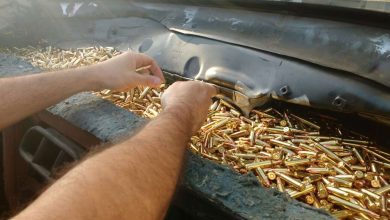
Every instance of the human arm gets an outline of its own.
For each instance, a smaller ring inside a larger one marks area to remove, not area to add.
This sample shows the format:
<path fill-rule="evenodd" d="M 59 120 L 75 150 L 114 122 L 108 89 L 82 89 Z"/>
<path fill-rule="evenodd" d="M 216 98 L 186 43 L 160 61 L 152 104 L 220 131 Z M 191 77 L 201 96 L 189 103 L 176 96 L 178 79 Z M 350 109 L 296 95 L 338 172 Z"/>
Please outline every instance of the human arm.
<path fill-rule="evenodd" d="M 0 101 L 0 130 L 32 114 L 50 106 L 74 94 L 84 91 L 107 89 L 125 89 L 135 87 L 136 85 L 155 86 L 159 85 L 164 79 L 161 71 L 155 62 L 150 58 L 145 55 L 127 52 L 114 58 L 98 64 L 90 66 L 44 73 L 16 77 L 4 78 L 0 78 L 0 94 L 2 94 Z M 154 76 L 138 74 L 135 69 L 150 65 L 150 69 Z"/>
<path fill-rule="evenodd" d="M 122 143 L 112 147 L 86 160 L 69 172 L 52 186 L 24 211 L 15 218 L 17 219 L 163 219 L 174 191 L 181 168 L 185 147 L 191 136 L 200 126 L 207 115 L 208 108 L 211 103 L 211 98 L 215 93 L 215 89 L 206 83 L 196 82 L 180 82 L 172 85 L 163 95 L 162 102 L 164 109 L 160 115 L 145 126 L 140 132 L 130 139 Z"/>

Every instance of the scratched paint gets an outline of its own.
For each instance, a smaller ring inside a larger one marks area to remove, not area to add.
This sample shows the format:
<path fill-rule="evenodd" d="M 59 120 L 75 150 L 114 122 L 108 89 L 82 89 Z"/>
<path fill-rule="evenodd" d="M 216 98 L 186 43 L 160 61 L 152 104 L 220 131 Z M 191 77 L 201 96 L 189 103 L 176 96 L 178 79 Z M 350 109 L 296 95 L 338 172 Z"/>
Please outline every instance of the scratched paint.
<path fill-rule="evenodd" d="M 184 9 L 185 17 L 185 23 L 188 24 L 192 22 L 194 18 L 198 11 L 198 8 L 196 7 L 188 7 Z"/>
<path fill-rule="evenodd" d="M 236 18 L 231 18 L 230 17 L 229 22 L 231 22 L 232 25 L 237 25 L 244 22 L 242 22 L 242 21 Z"/>
<path fill-rule="evenodd" d="M 389 55 L 386 57 L 390 57 L 390 40 L 389 34 L 387 34 L 374 38 L 369 39 L 375 44 L 375 48 L 376 52 L 380 54 L 381 55 L 385 55 L 383 54 L 389 53 Z"/>

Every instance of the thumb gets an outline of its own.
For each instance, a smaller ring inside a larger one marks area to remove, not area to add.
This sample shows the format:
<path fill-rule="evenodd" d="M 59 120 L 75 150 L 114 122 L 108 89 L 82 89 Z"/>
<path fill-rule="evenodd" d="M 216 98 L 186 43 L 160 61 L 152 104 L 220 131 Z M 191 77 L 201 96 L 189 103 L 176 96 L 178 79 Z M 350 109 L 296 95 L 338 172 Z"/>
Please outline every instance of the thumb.
<path fill-rule="evenodd" d="M 133 77 L 134 81 L 134 84 L 142 86 L 154 87 L 158 87 L 162 82 L 160 78 L 155 76 L 149 75 L 134 74 L 136 75 Z"/>

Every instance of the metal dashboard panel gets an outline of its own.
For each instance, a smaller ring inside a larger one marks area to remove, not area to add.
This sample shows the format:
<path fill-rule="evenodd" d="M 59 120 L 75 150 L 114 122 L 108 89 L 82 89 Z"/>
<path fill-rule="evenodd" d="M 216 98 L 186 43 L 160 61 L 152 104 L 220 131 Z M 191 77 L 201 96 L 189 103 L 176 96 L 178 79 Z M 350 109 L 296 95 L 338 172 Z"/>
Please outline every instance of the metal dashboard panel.
<path fill-rule="evenodd" d="M 249 99 L 267 99 L 272 98 L 307 106 L 345 112 L 359 112 L 385 116 L 390 114 L 390 93 L 389 88 L 349 73 L 321 67 L 301 61 L 259 51 L 204 38 L 167 31 L 156 35 L 142 36 L 143 40 L 136 40 L 132 47 L 148 54 L 156 59 L 164 70 L 188 78 L 207 81 L 242 93 Z M 261 105 L 265 101 L 259 101 L 256 105 Z"/>
<path fill-rule="evenodd" d="M 339 21 L 335 18 L 331 19 L 324 19 L 295 14 L 261 11 L 261 7 L 257 12 L 246 8 L 240 9 L 226 9 L 225 6 L 217 7 L 190 6 L 177 4 L 141 3 L 134 3 L 134 7 L 129 10 L 142 11 L 144 17 L 155 19 L 172 31 L 203 37 L 251 48 L 270 52 L 298 59 L 327 67 L 341 70 L 356 74 L 390 87 L 390 76 L 389 72 L 390 66 L 390 27 L 382 28 L 354 23 Z M 390 15 L 383 15 L 383 22 L 390 22 Z M 290 11 L 281 5 L 279 10 Z M 369 20 L 363 14 L 360 18 L 365 17 L 364 21 Z M 316 11 L 321 12 L 320 7 Z"/>

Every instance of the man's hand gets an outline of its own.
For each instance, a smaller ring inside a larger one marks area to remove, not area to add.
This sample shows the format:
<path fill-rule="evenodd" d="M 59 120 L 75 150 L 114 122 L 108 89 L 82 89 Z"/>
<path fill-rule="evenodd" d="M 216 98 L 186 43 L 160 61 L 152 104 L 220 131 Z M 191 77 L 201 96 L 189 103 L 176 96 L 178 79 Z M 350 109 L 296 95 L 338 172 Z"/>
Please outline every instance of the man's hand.
<path fill-rule="evenodd" d="M 145 55 L 127 52 L 104 62 L 94 65 L 72 69 L 67 69 L 54 72 L 49 72 L 18 77 L 0 78 L 0 94 L 8 94 L 0 100 L 0 115 L 5 117 L 0 117 L 0 130 L 32 114 L 50 106 L 70 96 L 83 91 L 100 90 L 105 89 L 124 90 L 132 88 L 139 85 L 152 87 L 157 86 L 163 82 L 164 78 L 161 70 L 153 59 Z M 147 70 L 141 71 L 137 74 L 136 70 L 146 66 L 150 66 Z M 34 100 L 30 102 L 26 102 L 26 100 Z"/>
<path fill-rule="evenodd" d="M 86 160 L 69 172 L 47 190 L 33 203 L 14 219 L 154 219 L 163 219 L 168 208 L 178 180 L 184 158 L 185 147 L 191 136 L 199 127 L 206 117 L 208 108 L 211 103 L 211 97 L 217 92 L 214 87 L 206 83 L 191 81 L 193 82 L 178 82 L 169 87 L 162 97 L 163 111 L 158 117 L 151 121 L 140 131 L 130 139 L 108 149 Z"/>
<path fill-rule="evenodd" d="M 164 93 L 162 97 L 162 105 L 165 111 L 171 111 L 176 112 L 178 117 L 185 117 L 189 118 L 192 123 L 191 127 L 192 129 L 192 133 L 195 133 L 203 123 L 207 115 L 209 106 L 211 105 L 211 98 L 216 95 L 216 88 L 209 84 L 203 82 L 195 81 L 188 81 L 186 82 L 176 82 L 169 87 Z"/>
<path fill-rule="evenodd" d="M 127 52 L 122 54 L 103 62 L 96 65 L 91 66 L 94 75 L 98 81 L 96 90 L 107 89 L 113 89 L 117 90 L 122 91 L 133 88 L 139 85 L 143 86 L 147 86 L 154 87 L 159 86 L 164 80 L 164 78 L 161 70 L 153 59 L 146 55 L 137 53 Z M 140 68 L 150 66 L 148 69 L 140 71 L 140 73 L 135 71 Z"/>

